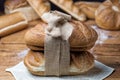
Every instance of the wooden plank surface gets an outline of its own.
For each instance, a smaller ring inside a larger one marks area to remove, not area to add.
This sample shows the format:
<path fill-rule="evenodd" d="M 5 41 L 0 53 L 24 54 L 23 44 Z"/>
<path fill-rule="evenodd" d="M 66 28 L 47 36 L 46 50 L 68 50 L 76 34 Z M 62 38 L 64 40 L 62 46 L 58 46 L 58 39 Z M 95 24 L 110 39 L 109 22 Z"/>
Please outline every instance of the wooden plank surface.
<path fill-rule="evenodd" d="M 0 39 L 0 80 L 15 80 L 13 76 L 12 77 L 11 73 L 5 72 L 5 69 L 13 66 L 17 64 L 21 61 L 23 60 L 25 54 L 21 54 L 20 52 L 25 50 L 28 49 L 26 45 L 25 46 L 24 35 L 28 29 L 21 31 L 14 34 L 12 34 L 8 36 L 4 37 Z M 115 70 L 112 75 L 111 75 L 104 80 L 120 80 L 120 56 L 107 56 L 99 55 L 95 55 L 96 59 L 101 62 L 111 67 L 115 68 Z M 36 22 L 31 24 L 33 26 L 35 24 L 36 24 Z"/>

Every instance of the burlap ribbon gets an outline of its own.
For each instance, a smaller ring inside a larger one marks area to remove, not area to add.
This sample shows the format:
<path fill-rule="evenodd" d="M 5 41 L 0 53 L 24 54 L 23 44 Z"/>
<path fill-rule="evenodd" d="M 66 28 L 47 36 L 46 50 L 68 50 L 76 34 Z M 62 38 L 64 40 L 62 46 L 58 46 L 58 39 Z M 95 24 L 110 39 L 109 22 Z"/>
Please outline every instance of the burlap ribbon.
<path fill-rule="evenodd" d="M 67 75 L 69 74 L 70 58 L 70 47 L 69 42 L 68 40 L 72 33 L 73 29 L 72 25 L 67 21 L 71 19 L 71 16 L 55 11 L 47 13 L 45 13 L 42 17 L 47 23 L 48 21 L 48 27 L 46 29 L 45 44 L 44 48 L 45 47 L 44 51 L 45 55 L 45 75 L 49 76 L 50 75 L 54 75 L 58 76 L 63 75 Z"/>

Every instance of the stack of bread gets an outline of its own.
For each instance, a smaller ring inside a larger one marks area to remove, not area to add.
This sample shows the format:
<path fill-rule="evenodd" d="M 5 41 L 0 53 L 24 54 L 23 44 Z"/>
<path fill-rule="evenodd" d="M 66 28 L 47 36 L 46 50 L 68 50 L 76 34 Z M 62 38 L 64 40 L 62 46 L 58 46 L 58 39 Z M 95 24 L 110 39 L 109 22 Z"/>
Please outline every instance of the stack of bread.
<path fill-rule="evenodd" d="M 69 59 L 70 57 L 70 63 L 67 63 L 64 65 L 69 64 L 68 71 L 68 73 L 66 74 L 51 74 L 55 72 L 56 72 L 52 67 L 50 67 L 52 65 L 53 67 L 55 68 L 60 65 L 58 63 L 54 63 L 56 61 L 52 61 L 53 63 L 48 67 L 53 70 L 52 72 L 48 71 L 49 73 L 49 75 L 46 75 L 46 72 L 48 69 L 46 69 L 47 57 L 44 55 L 48 55 L 45 52 L 46 48 L 45 43 L 46 45 L 45 37 L 46 39 L 46 29 L 47 29 L 49 25 L 48 22 L 50 21 L 46 21 L 42 16 L 43 13 L 45 13 L 45 12 L 41 12 L 43 8 L 48 10 L 49 9 L 44 6 L 42 8 L 38 7 L 41 5 L 35 3 L 39 3 L 42 1 L 34 0 L 27 0 L 28 2 L 35 11 L 39 16 L 42 19 L 41 22 L 34 27 L 29 30 L 25 35 L 25 38 L 26 44 L 30 50 L 29 51 L 27 55 L 26 55 L 24 59 L 24 63 L 27 68 L 31 73 L 35 75 L 46 76 L 53 76 L 70 75 L 77 75 L 86 72 L 91 69 L 94 65 L 94 56 L 89 52 L 87 51 L 89 50 L 93 47 L 96 41 L 98 36 L 95 30 L 90 27 L 90 26 L 83 23 L 83 22 L 86 18 L 85 14 L 78 9 L 75 4 L 74 5 L 72 0 L 65 1 L 67 0 L 58 0 L 57 3 L 57 5 L 55 0 L 50 0 L 51 2 L 55 4 L 61 8 L 65 11 L 70 14 L 75 18 L 78 19 L 78 20 L 73 20 L 75 19 L 69 19 L 69 17 L 65 15 L 67 14 L 62 14 L 63 18 L 59 18 L 62 19 L 64 19 L 68 17 L 69 21 L 68 22 L 72 27 L 73 25 L 73 30 L 70 37 L 69 37 L 68 41 L 70 46 L 69 49 L 70 54 Z M 49 16 L 48 15 L 46 19 L 51 18 L 51 21 L 49 22 L 53 22 L 52 18 L 54 18 L 54 16 L 60 17 L 59 14 L 55 14 L 51 17 Z M 58 52 L 53 54 L 56 54 L 54 55 L 50 52 L 47 53 L 52 57 L 53 56 L 55 56 L 56 59 L 56 55 Z M 67 3 L 69 3 L 72 5 L 67 6 Z M 49 50 L 53 52 L 56 51 L 58 50 Z M 55 12 L 47 12 L 51 14 Z M 53 42 L 52 45 L 53 45 L 57 42 Z M 61 68 L 64 69 L 61 71 L 65 70 L 66 72 L 65 68 Z M 57 64 L 59 65 L 53 65 L 52 64 Z M 68 20 L 65 20 L 65 24 L 66 22 Z M 46 0 L 42 0 L 45 1 L 46 3 Z M 51 29 L 53 26 L 52 24 Z M 68 31 L 67 31 L 68 33 L 70 32 Z M 60 56 L 62 55 L 60 54 L 59 54 Z M 70 7 L 73 6 L 75 7 Z M 57 32 L 59 33 L 58 30 Z M 55 22 L 57 22 L 56 20 Z M 49 42 L 48 44 L 50 44 Z M 50 46 L 52 47 L 54 46 Z M 64 48 L 63 50 L 65 50 Z M 66 52 L 65 54 L 67 54 Z M 80 20 L 80 21 L 77 21 Z M 49 54 L 50 53 L 52 54 Z"/>
<path fill-rule="evenodd" d="M 69 74 L 66 75 L 76 75 L 85 72 L 89 70 L 93 67 L 94 63 L 94 59 L 93 55 L 89 52 L 87 51 L 93 47 L 97 39 L 97 33 L 90 27 L 79 21 L 75 20 L 70 20 L 69 22 L 73 27 L 74 28 L 72 33 L 69 39 L 70 49 L 70 61 Z M 25 38 L 26 43 L 30 50 L 26 56 L 24 60 L 24 63 L 28 69 L 32 74 L 39 75 L 43 75 L 47 76 L 43 73 L 45 73 L 45 53 L 44 55 L 45 44 L 44 46 L 45 42 L 46 33 L 45 31 L 48 26 L 48 24 L 42 22 L 38 24 L 33 28 L 31 29 L 26 33 Z M 56 66 L 58 65 L 54 65 L 52 66 Z M 54 41 L 53 45 L 55 43 Z M 56 13 L 55 15 L 57 15 Z M 52 45 L 51 47 L 53 47 Z"/>

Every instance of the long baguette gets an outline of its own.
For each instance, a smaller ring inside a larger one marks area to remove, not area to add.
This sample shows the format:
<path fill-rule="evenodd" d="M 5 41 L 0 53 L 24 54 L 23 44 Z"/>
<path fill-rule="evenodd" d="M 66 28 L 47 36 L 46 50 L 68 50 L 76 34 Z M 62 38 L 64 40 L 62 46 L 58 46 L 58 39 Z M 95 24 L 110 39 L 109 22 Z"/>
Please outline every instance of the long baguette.
<path fill-rule="evenodd" d="M 27 21 L 23 14 L 19 12 L 16 12 L 11 14 L 5 15 L 0 17 L 0 37 L 6 36 L 7 35 L 18 31 L 23 29 L 27 27 Z"/>
<path fill-rule="evenodd" d="M 0 16 L 0 29 L 1 29 L 7 26 L 15 24 L 18 22 L 25 21 L 25 18 L 23 14 L 18 12 L 16 12 L 14 13 L 2 16 Z"/>
<path fill-rule="evenodd" d="M 46 0 L 27 0 L 28 2 L 31 6 L 36 12 L 40 17 L 46 12 L 50 11 L 50 3 Z"/>
<path fill-rule="evenodd" d="M 86 19 L 86 15 L 77 7 L 79 6 L 76 6 L 73 2 L 73 0 L 50 0 L 51 2 L 60 8 L 65 11 L 69 14 L 73 16 L 71 17 L 73 17 L 78 20 L 83 21 L 87 20 Z"/>

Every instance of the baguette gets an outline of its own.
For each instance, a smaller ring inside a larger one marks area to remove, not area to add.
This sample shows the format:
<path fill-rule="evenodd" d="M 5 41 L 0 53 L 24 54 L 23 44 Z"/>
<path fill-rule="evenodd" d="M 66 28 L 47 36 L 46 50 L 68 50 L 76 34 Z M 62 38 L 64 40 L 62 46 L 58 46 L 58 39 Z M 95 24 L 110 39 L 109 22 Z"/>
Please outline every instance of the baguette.
<path fill-rule="evenodd" d="M 49 12 L 50 10 L 50 3 L 46 0 L 27 0 L 28 2 L 31 6 L 36 12 L 39 16 L 40 18 L 45 12 Z"/>
<path fill-rule="evenodd" d="M 25 17 L 22 13 L 18 12 L 16 12 L 11 14 L 5 15 L 0 17 L 0 37 L 2 37 L 15 32 L 23 29 L 27 27 L 27 22 Z"/>
<path fill-rule="evenodd" d="M 51 2 L 60 8 L 65 11 L 69 14 L 73 16 L 72 17 L 76 18 L 77 20 L 84 21 L 86 20 L 86 15 L 81 11 L 80 10 L 73 2 L 72 0 L 50 0 Z"/>

